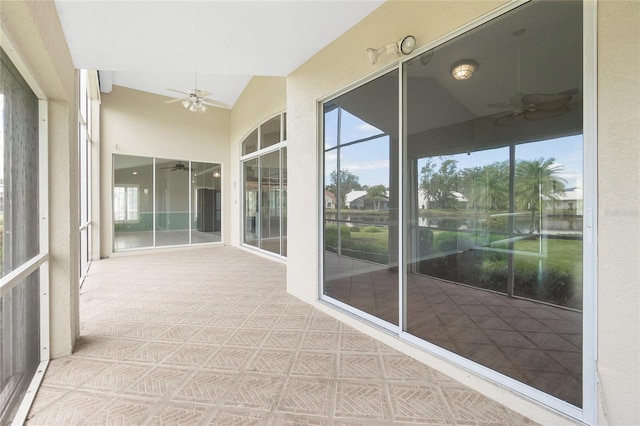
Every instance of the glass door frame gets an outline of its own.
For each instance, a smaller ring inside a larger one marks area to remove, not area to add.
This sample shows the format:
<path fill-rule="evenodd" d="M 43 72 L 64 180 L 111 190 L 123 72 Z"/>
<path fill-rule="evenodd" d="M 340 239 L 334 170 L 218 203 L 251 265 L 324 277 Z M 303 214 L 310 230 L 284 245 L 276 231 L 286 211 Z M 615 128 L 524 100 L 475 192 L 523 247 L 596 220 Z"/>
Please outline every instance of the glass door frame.
<path fill-rule="evenodd" d="M 191 169 L 195 163 L 206 163 L 220 167 L 220 192 L 224 187 L 224 164 L 220 162 L 201 160 L 181 160 L 130 154 L 113 153 L 111 160 L 111 233 L 112 239 L 111 244 L 113 252 L 121 252 L 165 248 L 207 245 L 222 245 L 224 241 L 223 222 L 224 224 L 224 209 L 220 207 L 220 220 L 221 224 L 220 235 L 220 241 L 207 242 L 194 244 L 192 241 L 192 233 L 193 229 L 191 219 L 193 214 L 192 207 L 192 198 L 193 184 L 192 179 L 188 179 L 188 218 L 187 222 L 188 242 L 180 244 L 157 245 L 156 238 L 157 229 L 156 222 L 157 211 L 156 208 L 156 194 L 157 160 L 169 160 L 188 163 L 188 168 Z M 114 214 L 114 190 L 116 186 L 115 160 L 116 156 L 128 157 L 132 157 L 151 160 L 152 173 L 151 174 L 151 228 L 151 245 L 120 249 L 116 249 L 116 222 Z M 224 198 L 221 194 L 221 205 Z"/>
<path fill-rule="evenodd" d="M 286 208 L 282 194 L 284 190 L 283 179 L 283 165 L 282 152 L 287 148 L 287 141 L 285 140 L 258 151 L 242 156 L 240 160 L 240 172 L 241 176 L 240 195 L 241 204 L 240 209 L 240 225 L 241 246 L 283 259 L 286 259 L 286 255 L 282 255 L 283 242 L 284 210 Z M 262 204 L 262 184 L 261 161 L 263 156 L 274 153 L 278 151 L 279 157 L 279 165 L 280 171 L 279 175 L 280 185 L 279 209 L 280 213 L 279 219 L 280 229 L 280 251 L 276 253 L 261 248 L 262 234 L 261 224 Z M 252 160 L 257 160 L 256 166 L 258 171 L 257 182 L 257 196 L 256 203 L 258 212 L 256 217 L 255 232 L 257 245 L 252 245 L 245 242 L 246 222 L 246 193 L 245 186 L 246 182 L 245 167 L 245 163 Z"/>
<path fill-rule="evenodd" d="M 286 165 L 283 160 L 283 154 L 287 149 L 286 126 L 287 111 L 282 111 L 268 117 L 257 126 L 251 129 L 241 140 L 239 147 L 240 152 L 239 171 L 241 183 L 238 188 L 240 201 L 239 216 L 239 222 L 240 246 L 285 261 L 287 257 L 282 248 L 286 246 L 285 240 L 286 236 L 283 232 L 286 227 L 286 191 L 287 182 L 284 177 L 286 173 Z M 279 153 L 279 187 L 280 194 L 278 202 L 279 206 L 280 249 L 277 253 L 260 248 L 262 238 L 261 225 L 262 182 L 261 169 L 261 158 L 276 151 Z M 246 186 L 245 163 L 255 159 L 258 172 L 257 181 L 257 195 L 256 204 L 258 212 L 256 218 L 255 230 L 256 238 L 256 246 L 245 242 L 247 222 L 246 211 Z M 261 126 L 277 117 L 280 117 L 280 142 L 262 148 L 262 137 Z M 242 155 L 244 142 L 255 132 L 257 149 L 247 154 Z"/>
<path fill-rule="evenodd" d="M 417 49 L 410 55 L 401 58 L 396 62 L 378 70 L 337 91 L 333 92 L 318 100 L 316 107 L 317 131 L 317 151 L 319 178 L 317 183 L 318 197 L 318 218 L 324 218 L 324 104 L 346 93 L 396 69 L 400 70 L 399 81 L 399 132 L 400 138 L 398 172 L 399 192 L 402 198 L 399 207 L 400 230 L 399 235 L 399 265 L 403 265 L 398 284 L 400 293 L 399 304 L 399 326 L 390 326 L 379 322 L 351 306 L 336 301 L 323 295 L 324 271 L 324 221 L 320 219 L 318 229 L 318 274 L 317 299 L 329 303 L 338 308 L 391 332 L 401 339 L 440 357 L 454 362 L 460 367 L 503 385 L 525 396 L 588 424 L 596 424 L 598 415 L 597 396 L 597 227 L 597 3 L 583 0 L 583 181 L 584 187 L 583 198 L 584 212 L 583 235 L 583 291 L 582 408 L 576 407 L 452 352 L 443 349 L 403 331 L 406 323 L 406 308 L 404 304 L 407 276 L 406 260 L 408 237 L 407 218 L 404 210 L 406 190 L 410 185 L 409 178 L 405 172 L 403 162 L 407 147 L 404 111 L 407 107 L 405 74 L 403 68 L 406 62 L 436 47 L 516 8 L 530 0 L 510 2 L 479 18 Z"/>

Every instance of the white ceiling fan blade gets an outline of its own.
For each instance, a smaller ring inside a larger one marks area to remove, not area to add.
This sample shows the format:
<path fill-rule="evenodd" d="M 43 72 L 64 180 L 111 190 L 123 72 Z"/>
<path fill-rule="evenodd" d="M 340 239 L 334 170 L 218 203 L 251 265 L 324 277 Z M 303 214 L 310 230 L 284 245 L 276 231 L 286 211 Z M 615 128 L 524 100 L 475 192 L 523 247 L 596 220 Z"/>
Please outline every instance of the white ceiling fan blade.
<path fill-rule="evenodd" d="M 170 91 L 171 91 L 185 95 L 190 96 L 192 96 L 192 93 L 186 92 L 181 91 L 173 89 L 164 89 Z"/>
<path fill-rule="evenodd" d="M 522 106 L 517 104 L 518 105 L 503 103 L 492 103 L 486 105 L 487 107 L 498 108 L 503 108 L 510 109 L 514 107 L 515 106 Z"/>
<path fill-rule="evenodd" d="M 529 94 L 522 97 L 522 102 L 525 104 L 533 104 L 537 105 L 549 103 L 553 103 L 558 102 L 561 106 L 569 102 L 572 96 L 565 94 Z M 555 109 L 554 107 L 550 109 Z"/>
<path fill-rule="evenodd" d="M 180 98 L 178 99 L 174 99 L 167 101 L 164 102 L 168 104 L 171 103 L 180 102 L 184 100 L 186 100 L 189 98 Z"/>
<path fill-rule="evenodd" d="M 227 108 L 229 107 L 228 104 L 222 102 L 206 98 L 208 99 L 202 99 L 203 103 L 207 104 L 206 105 L 218 107 Z"/>
<path fill-rule="evenodd" d="M 564 108 L 570 100 L 572 96 L 567 96 L 551 101 L 535 104 L 535 110 L 542 111 L 551 111 Z"/>
<path fill-rule="evenodd" d="M 194 90 L 193 92 L 195 96 L 202 98 L 205 98 L 211 95 L 211 93 L 207 91 L 198 90 Z"/>
<path fill-rule="evenodd" d="M 563 115 L 569 112 L 569 108 L 566 106 L 561 106 L 563 107 L 552 110 L 545 110 L 527 111 L 523 114 L 525 119 L 534 121 L 538 120 L 542 120 Z"/>
<path fill-rule="evenodd" d="M 495 124 L 499 126 L 503 126 L 512 124 L 517 121 L 521 120 L 523 118 L 523 114 L 514 114 L 510 113 L 502 116 L 494 120 L 494 125 Z"/>

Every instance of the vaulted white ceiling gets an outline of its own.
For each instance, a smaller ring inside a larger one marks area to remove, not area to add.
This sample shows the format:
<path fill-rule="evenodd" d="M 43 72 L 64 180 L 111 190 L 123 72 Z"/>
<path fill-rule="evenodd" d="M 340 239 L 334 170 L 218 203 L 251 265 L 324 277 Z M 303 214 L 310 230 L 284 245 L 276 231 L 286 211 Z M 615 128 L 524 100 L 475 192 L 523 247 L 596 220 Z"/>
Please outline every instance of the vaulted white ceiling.
<path fill-rule="evenodd" d="M 383 0 L 318 0 L 228 1 L 216 0 L 194 1 L 55 0 L 66 39 L 76 68 L 97 69 L 112 77 L 113 84 L 171 97 L 181 96 L 166 89 L 186 91 L 195 88 L 197 74 L 197 88 L 211 92 L 214 99 L 233 105 L 252 76 L 286 76 L 324 47 L 342 34 L 382 4 Z"/>

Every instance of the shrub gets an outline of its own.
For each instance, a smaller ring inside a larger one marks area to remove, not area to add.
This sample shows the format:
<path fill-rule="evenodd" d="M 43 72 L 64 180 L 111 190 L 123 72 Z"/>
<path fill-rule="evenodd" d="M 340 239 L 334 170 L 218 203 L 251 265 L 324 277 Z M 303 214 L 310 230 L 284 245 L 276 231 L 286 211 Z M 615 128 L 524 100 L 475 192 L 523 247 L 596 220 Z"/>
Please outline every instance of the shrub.
<path fill-rule="evenodd" d="M 432 230 L 423 228 L 419 228 L 418 234 L 419 256 L 425 256 L 434 253 L 434 235 Z"/>
<path fill-rule="evenodd" d="M 577 289 L 573 282 L 573 275 L 569 272 L 556 269 L 545 269 L 540 274 L 536 266 L 522 263 L 515 266 L 514 277 L 514 292 L 517 296 L 544 301 L 558 305 L 581 309 L 581 289 Z M 508 278 L 508 264 L 506 259 L 487 258 L 479 265 L 478 278 L 479 287 L 503 292 Z"/>
<path fill-rule="evenodd" d="M 479 282 L 482 288 L 494 290 L 504 291 L 505 285 L 508 275 L 508 264 L 506 260 L 485 259 L 481 264 L 479 270 Z"/>
<path fill-rule="evenodd" d="M 436 252 L 448 252 L 461 250 L 473 247 L 473 240 L 472 236 L 455 232 L 448 232 L 446 231 L 437 233 L 434 238 L 434 244 Z"/>
<path fill-rule="evenodd" d="M 508 216 L 503 216 L 499 217 L 491 217 L 488 222 L 488 230 L 492 232 L 497 232 L 504 233 L 508 232 L 509 218 Z"/>
<path fill-rule="evenodd" d="M 325 248 L 330 251 L 337 252 L 338 244 L 338 224 L 325 224 Z M 351 241 L 351 230 L 349 227 L 342 225 L 340 229 L 342 247 L 344 248 L 349 246 Z"/>
<path fill-rule="evenodd" d="M 362 232 L 373 233 L 379 233 L 383 231 L 382 227 L 374 226 L 367 226 L 362 229 Z"/>
<path fill-rule="evenodd" d="M 361 230 L 362 229 L 358 226 L 353 226 L 351 227 L 350 228 L 350 232 L 360 232 Z"/>
<path fill-rule="evenodd" d="M 388 248 L 381 246 L 374 241 L 364 239 L 366 240 L 352 240 L 352 245 L 347 249 L 343 244 L 342 254 L 351 257 L 381 264 L 388 264 Z"/>
<path fill-rule="evenodd" d="M 450 229 L 457 229 L 458 227 L 458 223 L 457 219 L 451 218 L 441 218 L 438 222 L 438 226 L 439 228 Z"/>

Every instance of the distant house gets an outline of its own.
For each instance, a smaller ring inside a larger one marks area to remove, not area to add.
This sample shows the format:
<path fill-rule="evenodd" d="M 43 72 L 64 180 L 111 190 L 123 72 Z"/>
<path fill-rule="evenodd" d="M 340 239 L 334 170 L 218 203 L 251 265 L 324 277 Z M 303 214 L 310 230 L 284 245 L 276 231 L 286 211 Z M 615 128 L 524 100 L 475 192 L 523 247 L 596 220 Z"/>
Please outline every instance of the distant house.
<path fill-rule="evenodd" d="M 418 192 L 418 209 L 438 208 L 438 203 L 433 198 L 428 196 L 426 191 L 419 189 Z M 469 202 L 468 198 L 461 193 L 455 191 L 451 191 L 450 194 L 451 198 L 453 198 L 459 203 L 458 205 L 465 208 L 467 207 Z"/>
<path fill-rule="evenodd" d="M 367 192 L 360 190 L 354 190 L 346 194 L 345 199 L 345 207 L 351 209 L 364 209 L 364 203 Z"/>
<path fill-rule="evenodd" d="M 551 210 L 551 209 L 573 211 L 578 215 L 582 215 L 583 211 L 583 189 L 579 187 L 575 187 L 571 188 L 567 188 L 558 198 L 552 201 L 545 196 L 545 208 Z"/>
<path fill-rule="evenodd" d="M 336 203 L 336 195 L 331 192 L 325 189 L 324 194 L 324 205 L 326 209 L 335 209 L 337 204 Z"/>
<path fill-rule="evenodd" d="M 372 200 L 367 197 L 367 191 L 363 190 L 355 190 L 346 194 L 345 199 L 345 207 L 350 209 L 367 210 L 388 210 L 389 206 L 389 194 L 387 190 L 386 194 L 386 200 Z"/>

